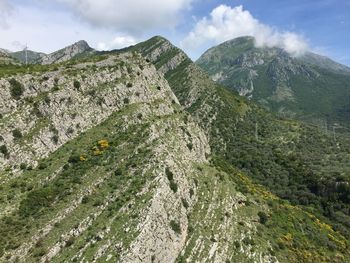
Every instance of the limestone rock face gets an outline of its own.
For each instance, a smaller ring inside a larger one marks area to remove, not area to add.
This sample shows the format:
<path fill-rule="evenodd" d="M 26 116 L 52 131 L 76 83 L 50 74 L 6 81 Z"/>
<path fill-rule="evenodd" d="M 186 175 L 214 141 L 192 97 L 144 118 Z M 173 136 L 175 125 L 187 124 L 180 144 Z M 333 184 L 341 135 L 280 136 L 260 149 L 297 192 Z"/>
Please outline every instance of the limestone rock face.
<path fill-rule="evenodd" d="M 50 54 L 43 56 L 40 62 L 42 64 L 49 64 L 58 63 L 70 60 L 72 58 L 80 54 L 87 53 L 93 53 L 94 51 L 88 44 L 85 40 L 81 40 L 67 47 Z"/>
<path fill-rule="evenodd" d="M 24 91 L 20 99 L 16 99 L 11 96 L 11 85 L 8 79 L 4 78 L 0 80 L 0 85 L 2 89 L 2 95 L 0 99 L 0 111 L 3 119 L 0 130 L 4 142 L 10 154 L 6 157 L 2 155 L 0 165 L 2 169 L 7 165 L 15 165 L 23 162 L 35 166 L 36 160 L 44 157 L 84 131 L 103 121 L 113 112 L 121 109 L 130 103 L 145 102 L 165 96 L 169 96 L 176 100 L 175 96 L 169 94 L 163 87 L 167 85 L 165 80 L 159 80 L 160 76 L 152 66 L 148 64 L 139 57 L 134 57 L 130 54 L 124 54 L 119 56 L 112 56 L 105 60 L 94 64 L 78 64 L 71 68 L 60 68 L 56 71 L 48 72 L 42 75 L 25 75 L 16 78 L 16 82 L 23 87 Z M 22 138 L 13 138 L 13 130 L 20 130 Z M 156 94 L 150 92 L 153 87 L 163 88 Z M 143 66 L 142 75 L 139 67 L 136 62 Z M 121 61 L 119 65 L 115 65 L 115 60 Z M 136 64 L 131 63 L 134 59 Z"/>

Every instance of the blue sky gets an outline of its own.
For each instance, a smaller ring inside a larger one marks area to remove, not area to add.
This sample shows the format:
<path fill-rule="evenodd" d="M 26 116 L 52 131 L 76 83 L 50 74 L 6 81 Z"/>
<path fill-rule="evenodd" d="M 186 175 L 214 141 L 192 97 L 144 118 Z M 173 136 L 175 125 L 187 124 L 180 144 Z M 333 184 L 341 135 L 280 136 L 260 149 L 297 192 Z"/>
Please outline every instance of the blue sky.
<path fill-rule="evenodd" d="M 326 55 L 346 65 L 350 65 L 350 0 L 232 0 L 228 1 L 210 0 L 130 0 L 126 1 L 116 0 L 0 0 L 0 47 L 12 50 L 20 50 L 26 42 L 31 50 L 46 52 L 51 52 L 81 39 L 87 40 L 92 47 L 99 49 L 107 49 L 120 48 L 146 39 L 154 35 L 163 35 L 176 45 L 181 47 L 194 59 L 211 46 L 226 40 L 243 35 L 252 35 L 257 38 L 257 46 L 280 46 L 295 55 L 299 55 L 309 50 Z"/>

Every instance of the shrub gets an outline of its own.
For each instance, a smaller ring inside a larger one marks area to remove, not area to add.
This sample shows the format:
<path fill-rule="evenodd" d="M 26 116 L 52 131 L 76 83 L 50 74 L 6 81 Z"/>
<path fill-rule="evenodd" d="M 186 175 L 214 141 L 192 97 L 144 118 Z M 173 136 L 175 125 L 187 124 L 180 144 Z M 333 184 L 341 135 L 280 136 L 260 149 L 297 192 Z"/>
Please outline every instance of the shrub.
<path fill-rule="evenodd" d="M 59 139 L 59 136 L 55 134 L 55 136 L 54 134 L 52 138 L 51 138 L 54 143 L 57 144 Z"/>
<path fill-rule="evenodd" d="M 181 234 L 181 229 L 180 224 L 176 222 L 173 220 L 170 221 L 170 226 L 173 231 L 178 234 Z"/>
<path fill-rule="evenodd" d="M 267 222 L 268 218 L 267 214 L 264 212 L 260 211 L 259 213 L 258 211 L 259 221 L 261 224 L 265 224 Z"/>
<path fill-rule="evenodd" d="M 1 145 L 0 148 L 0 152 L 7 157 L 9 154 L 8 150 L 6 145 Z"/>
<path fill-rule="evenodd" d="M 69 157 L 68 162 L 71 163 L 78 163 L 80 160 L 80 155 L 76 154 L 73 154 Z"/>
<path fill-rule="evenodd" d="M 124 98 L 124 101 L 123 99 L 124 104 L 129 104 L 130 102 L 129 98 Z"/>
<path fill-rule="evenodd" d="M 11 86 L 10 91 L 11 95 L 14 99 L 19 100 L 21 96 L 22 96 L 24 92 L 24 88 L 22 84 L 15 79 L 13 78 L 9 80 L 9 82 Z"/>
<path fill-rule="evenodd" d="M 21 163 L 20 165 L 20 169 L 23 170 L 25 170 L 27 166 L 25 163 Z"/>
<path fill-rule="evenodd" d="M 73 85 L 76 90 L 79 90 L 81 86 L 80 82 L 76 80 L 74 80 Z"/>
<path fill-rule="evenodd" d="M 42 208 L 49 207 L 54 201 L 56 197 L 57 193 L 57 191 L 51 187 L 45 187 L 45 188 L 34 190 L 30 192 L 29 193 L 25 199 L 24 199 L 20 202 L 19 213 L 20 216 L 25 217 L 32 216 L 38 213 Z"/>
<path fill-rule="evenodd" d="M 87 204 L 89 201 L 89 197 L 88 196 L 84 196 L 81 201 L 82 204 Z"/>
<path fill-rule="evenodd" d="M 114 174 L 116 175 L 114 176 L 121 176 L 122 174 L 122 170 L 119 168 L 117 168 Z"/>
<path fill-rule="evenodd" d="M 73 134 L 74 133 L 74 129 L 71 127 L 69 127 L 67 131 L 67 134 Z"/>
<path fill-rule="evenodd" d="M 187 146 L 190 151 L 192 151 L 193 148 L 193 144 L 192 143 L 188 143 Z"/>
<path fill-rule="evenodd" d="M 23 137 L 23 136 L 20 130 L 18 129 L 16 129 L 12 131 L 12 136 L 13 134 L 14 139 L 19 139 Z"/>
<path fill-rule="evenodd" d="M 129 88 L 133 86 L 133 84 L 129 82 L 128 84 L 127 82 L 127 87 Z"/>
<path fill-rule="evenodd" d="M 184 198 L 182 198 L 182 202 L 183 206 L 187 209 L 189 206 L 189 205 L 186 199 Z"/>
<path fill-rule="evenodd" d="M 49 96 L 48 95 L 47 93 L 44 98 L 45 103 L 48 104 L 52 101 L 51 100 Z"/>
<path fill-rule="evenodd" d="M 173 174 L 168 167 L 166 167 L 165 172 L 167 177 L 169 181 L 171 181 L 175 178 L 173 178 Z"/>
<path fill-rule="evenodd" d="M 74 237 L 70 237 L 66 242 L 65 246 L 68 247 L 69 247 L 74 244 L 74 240 L 75 242 Z"/>
<path fill-rule="evenodd" d="M 175 194 L 177 192 L 178 188 L 178 187 L 177 183 L 172 180 L 170 182 L 170 188 Z"/>
<path fill-rule="evenodd" d="M 42 170 L 47 168 L 47 164 L 45 163 L 40 163 L 38 167 L 38 169 Z"/>

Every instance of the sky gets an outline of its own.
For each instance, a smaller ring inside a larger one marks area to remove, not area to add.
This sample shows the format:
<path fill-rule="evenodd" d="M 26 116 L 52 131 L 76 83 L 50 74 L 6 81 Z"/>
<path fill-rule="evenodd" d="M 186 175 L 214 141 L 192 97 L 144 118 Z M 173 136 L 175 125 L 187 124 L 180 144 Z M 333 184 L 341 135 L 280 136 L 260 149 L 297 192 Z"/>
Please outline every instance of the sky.
<path fill-rule="evenodd" d="M 249 35 L 255 37 L 257 46 L 281 47 L 294 56 L 299 56 L 309 51 L 325 55 L 350 67 L 350 0 L 197 0 L 63 0 L 0 0 L 0 47 L 13 51 L 21 50 L 26 44 L 30 50 L 49 53 L 83 39 L 87 41 L 93 48 L 100 50 L 107 50 L 126 47 L 147 39 L 155 35 L 164 36 L 177 46 L 183 49 L 193 60 L 197 59 L 204 51 L 213 46 L 236 37 Z"/>

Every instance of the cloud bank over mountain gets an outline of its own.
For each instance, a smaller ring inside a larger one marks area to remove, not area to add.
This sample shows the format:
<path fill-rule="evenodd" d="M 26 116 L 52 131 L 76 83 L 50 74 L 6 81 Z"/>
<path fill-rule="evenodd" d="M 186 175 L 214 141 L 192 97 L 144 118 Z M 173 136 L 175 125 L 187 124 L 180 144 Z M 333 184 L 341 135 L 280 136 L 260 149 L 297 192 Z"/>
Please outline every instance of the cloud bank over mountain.
<path fill-rule="evenodd" d="M 270 47 L 278 47 L 282 48 L 291 54 L 297 56 L 302 54 L 308 50 L 308 45 L 305 39 L 301 36 L 293 32 L 284 31 L 282 32 L 268 25 L 262 23 L 251 15 L 249 11 L 243 9 L 243 6 L 232 7 L 225 5 L 220 5 L 212 10 L 209 17 L 204 17 L 197 22 L 192 30 L 181 43 L 181 45 L 186 50 L 197 49 L 202 46 L 216 44 L 238 37 L 245 36 L 251 36 L 255 38 L 256 46 L 261 47 L 265 46 Z"/>

